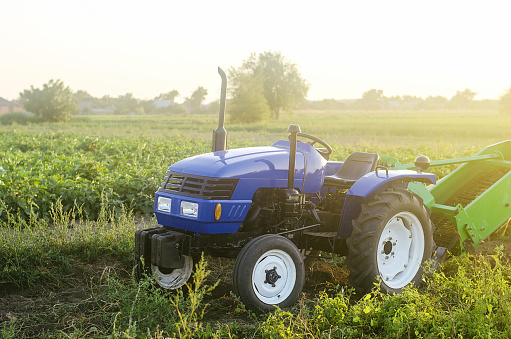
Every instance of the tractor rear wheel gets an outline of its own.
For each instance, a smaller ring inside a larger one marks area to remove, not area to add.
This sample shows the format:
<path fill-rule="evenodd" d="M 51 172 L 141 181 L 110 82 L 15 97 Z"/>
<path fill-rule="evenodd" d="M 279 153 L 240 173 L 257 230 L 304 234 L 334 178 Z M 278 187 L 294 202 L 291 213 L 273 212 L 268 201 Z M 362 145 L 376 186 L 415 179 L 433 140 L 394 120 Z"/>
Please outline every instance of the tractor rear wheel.
<path fill-rule="evenodd" d="M 233 273 L 233 288 L 235 292 L 249 309 L 260 311 L 270 311 L 275 310 L 275 306 L 286 307 L 293 305 L 297 300 L 302 290 L 305 276 L 303 260 L 297 247 L 287 238 L 276 235 L 263 235 L 252 240 L 242 249 L 236 261 Z"/>
<path fill-rule="evenodd" d="M 349 251 L 346 262 L 350 271 L 349 281 L 358 292 L 368 293 L 380 277 L 382 290 L 389 293 L 399 293 L 406 287 L 412 285 L 419 285 L 422 279 L 425 263 L 431 258 L 435 248 L 433 237 L 434 227 L 430 219 L 430 211 L 422 204 L 422 199 L 407 189 L 394 188 L 385 190 L 368 202 L 362 205 L 359 217 L 353 221 L 353 228 L 351 236 L 347 240 Z"/>

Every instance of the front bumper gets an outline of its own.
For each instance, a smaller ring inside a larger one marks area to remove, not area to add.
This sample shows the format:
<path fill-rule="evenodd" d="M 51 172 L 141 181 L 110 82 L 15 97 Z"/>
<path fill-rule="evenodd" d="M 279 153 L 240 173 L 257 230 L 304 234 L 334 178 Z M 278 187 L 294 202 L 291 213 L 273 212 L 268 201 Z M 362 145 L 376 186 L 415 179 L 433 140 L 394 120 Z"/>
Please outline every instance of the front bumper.
<path fill-rule="evenodd" d="M 236 233 L 245 218 L 252 203 L 252 200 L 206 200 L 183 196 L 162 192 L 157 192 L 155 197 L 154 210 L 159 224 L 168 227 L 200 233 L 210 234 L 229 233 Z M 182 201 L 192 202 L 198 204 L 198 213 L 197 218 L 194 218 L 182 215 L 180 207 Z M 168 198 L 172 200 L 170 211 L 161 211 L 157 209 L 157 203 L 160 196 Z M 218 221 L 214 217 L 216 204 L 221 203 L 222 213 Z"/>

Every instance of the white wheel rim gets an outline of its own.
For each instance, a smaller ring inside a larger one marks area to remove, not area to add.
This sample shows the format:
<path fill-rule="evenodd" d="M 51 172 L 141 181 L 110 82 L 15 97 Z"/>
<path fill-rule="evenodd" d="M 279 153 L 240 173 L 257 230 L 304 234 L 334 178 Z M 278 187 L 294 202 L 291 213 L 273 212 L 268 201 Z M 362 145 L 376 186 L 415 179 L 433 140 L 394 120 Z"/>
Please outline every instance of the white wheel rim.
<path fill-rule="evenodd" d="M 280 303 L 287 299 L 292 292 L 296 282 L 296 268 L 292 258 L 289 254 L 282 250 L 275 249 L 266 252 L 259 258 L 254 266 L 252 277 L 252 286 L 255 294 L 259 300 L 266 304 L 275 305 Z"/>
<path fill-rule="evenodd" d="M 161 272 L 157 265 L 151 265 L 152 274 L 158 285 L 166 289 L 176 289 L 183 286 L 187 282 L 190 277 L 193 270 L 193 259 L 189 256 L 184 256 L 184 264 L 183 268 L 178 269 L 174 269 L 171 273 L 166 274 Z"/>
<path fill-rule="evenodd" d="M 377 263 L 379 272 L 383 283 L 389 287 L 396 289 L 403 288 L 411 282 L 417 273 L 421 265 L 424 253 L 424 235 L 422 226 L 418 218 L 412 212 L 400 212 L 392 217 L 387 223 L 382 232 L 378 242 Z"/>

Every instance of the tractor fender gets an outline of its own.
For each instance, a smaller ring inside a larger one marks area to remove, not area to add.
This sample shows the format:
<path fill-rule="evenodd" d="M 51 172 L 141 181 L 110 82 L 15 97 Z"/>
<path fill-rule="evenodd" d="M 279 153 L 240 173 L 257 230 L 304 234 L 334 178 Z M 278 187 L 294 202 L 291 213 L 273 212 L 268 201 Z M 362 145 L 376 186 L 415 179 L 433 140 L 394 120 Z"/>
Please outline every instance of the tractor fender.
<path fill-rule="evenodd" d="M 430 173 L 425 173 L 408 170 L 396 170 L 386 171 L 381 169 L 376 171 L 368 173 L 354 183 L 352 187 L 348 190 L 347 195 L 357 196 L 365 198 L 372 194 L 375 190 L 389 182 L 397 180 L 406 182 L 415 181 L 424 182 L 428 184 L 436 184 L 436 179 L 434 174 Z"/>
<path fill-rule="evenodd" d="M 358 217 L 362 203 L 372 195 L 389 187 L 393 187 L 397 186 L 406 188 L 409 182 L 414 181 L 423 182 L 427 184 L 436 184 L 436 179 L 434 174 L 430 173 L 425 173 L 408 170 L 392 170 L 387 172 L 386 170 L 380 170 L 368 173 L 358 180 L 353 185 L 347 192 L 339 227 L 339 233 L 343 238 L 347 238 L 351 235 L 352 227 L 352 221 Z"/>

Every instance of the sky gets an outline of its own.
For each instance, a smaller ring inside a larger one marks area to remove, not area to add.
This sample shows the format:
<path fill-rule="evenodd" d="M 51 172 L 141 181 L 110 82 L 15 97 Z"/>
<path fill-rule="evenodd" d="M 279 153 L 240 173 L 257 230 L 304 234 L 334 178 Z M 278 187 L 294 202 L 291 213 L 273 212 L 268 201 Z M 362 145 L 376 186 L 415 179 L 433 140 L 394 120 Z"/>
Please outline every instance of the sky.
<path fill-rule="evenodd" d="M 123 95 L 130 92 L 139 99 L 151 99 L 163 92 L 178 90 L 182 100 L 201 85 L 208 90 L 207 102 L 219 98 L 221 80 L 216 68 L 239 67 L 252 52 L 279 51 L 299 68 L 302 75 L 310 84 L 308 100 L 361 98 L 363 92 L 373 88 L 382 89 L 385 96 L 409 94 L 423 97 L 440 95 L 450 98 L 459 90 L 468 88 L 478 93 L 475 99 L 497 99 L 511 86 L 510 1 L 352 1 L 277 1 L 244 1 L 240 0 L 196 1 L 115 1 L 103 0 L 74 1 L 48 0 L 44 1 L 4 0 L 0 7 L 0 97 L 11 100 L 31 86 L 40 87 L 51 79 L 60 79 L 73 90 L 85 90 L 95 97 Z"/>

